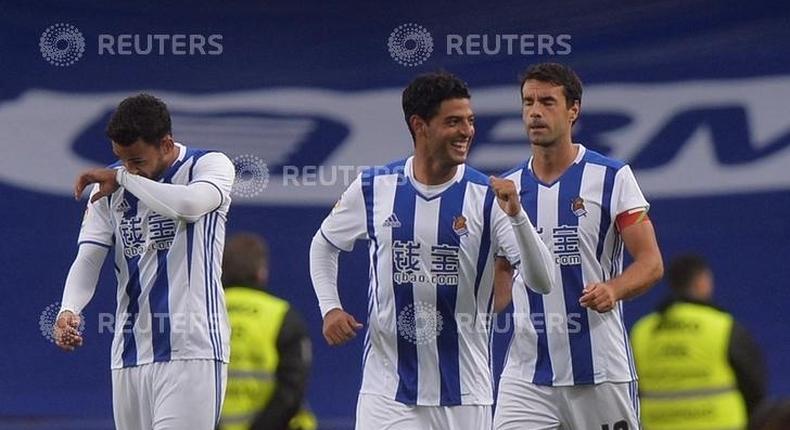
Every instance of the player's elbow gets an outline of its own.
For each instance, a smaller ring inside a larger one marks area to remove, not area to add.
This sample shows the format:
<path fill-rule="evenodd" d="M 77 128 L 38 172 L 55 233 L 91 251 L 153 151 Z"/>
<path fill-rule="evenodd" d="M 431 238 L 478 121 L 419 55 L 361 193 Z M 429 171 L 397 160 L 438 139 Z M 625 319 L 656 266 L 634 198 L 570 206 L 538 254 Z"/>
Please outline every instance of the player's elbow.
<path fill-rule="evenodd" d="M 543 278 L 543 277 L 528 285 L 530 289 L 537 293 L 545 295 L 550 293 L 552 289 L 553 283 L 552 277 L 550 274 L 548 278 Z"/>
<path fill-rule="evenodd" d="M 659 282 L 663 278 L 664 272 L 664 268 L 663 259 L 659 252 L 652 260 L 651 269 L 649 273 L 649 285 L 652 286 Z"/>
<path fill-rule="evenodd" d="M 196 222 L 210 211 L 205 204 L 194 199 L 184 199 L 179 206 L 178 210 L 175 212 L 178 218 L 187 222 L 192 223 Z"/>

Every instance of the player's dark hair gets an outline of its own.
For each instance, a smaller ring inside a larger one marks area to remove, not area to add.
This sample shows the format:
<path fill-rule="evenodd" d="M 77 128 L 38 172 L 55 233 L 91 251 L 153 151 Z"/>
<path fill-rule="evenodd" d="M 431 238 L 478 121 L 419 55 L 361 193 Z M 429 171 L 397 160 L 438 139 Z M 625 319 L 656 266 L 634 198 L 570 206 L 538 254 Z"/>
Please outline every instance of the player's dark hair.
<path fill-rule="evenodd" d="M 455 99 L 471 98 L 468 87 L 465 83 L 453 74 L 443 71 L 418 75 L 404 90 L 402 94 L 402 104 L 405 120 L 413 139 L 416 137 L 409 121 L 412 115 L 417 115 L 427 122 L 431 120 L 438 113 L 441 103 L 446 100 Z"/>
<path fill-rule="evenodd" d="M 260 282 L 258 275 L 261 268 L 268 266 L 269 254 L 269 249 L 268 245 L 264 239 L 257 235 L 252 233 L 238 233 L 231 237 L 226 243 L 223 256 L 223 266 L 222 281 L 224 286 L 233 286 L 264 287 L 258 283 Z"/>
<path fill-rule="evenodd" d="M 705 259 L 698 255 L 689 254 L 679 256 L 673 259 L 668 268 L 666 278 L 670 288 L 674 293 L 681 294 L 686 292 L 696 278 L 702 273 L 709 270 L 709 265 Z"/>
<path fill-rule="evenodd" d="M 557 63 L 541 63 L 530 66 L 521 76 L 519 90 L 522 98 L 524 85 L 527 80 L 534 80 L 542 82 L 546 82 L 563 87 L 563 91 L 566 101 L 566 105 L 569 109 L 576 101 L 581 105 L 583 88 L 581 81 L 577 75 L 570 67 Z"/>
<path fill-rule="evenodd" d="M 171 133 L 171 119 L 166 104 L 161 100 L 149 94 L 141 93 L 134 96 L 128 97 L 121 102 L 111 117 L 106 129 L 106 135 L 114 142 L 122 146 L 130 146 L 139 139 L 150 145 L 159 146 L 162 138 Z"/>

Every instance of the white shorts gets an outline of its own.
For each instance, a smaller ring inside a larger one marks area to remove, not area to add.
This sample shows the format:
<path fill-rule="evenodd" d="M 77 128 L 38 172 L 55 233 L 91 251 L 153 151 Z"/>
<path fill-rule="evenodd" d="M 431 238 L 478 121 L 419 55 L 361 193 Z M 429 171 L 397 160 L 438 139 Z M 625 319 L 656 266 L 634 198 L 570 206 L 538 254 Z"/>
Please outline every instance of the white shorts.
<path fill-rule="evenodd" d="M 224 397 L 227 377 L 227 364 L 212 360 L 173 360 L 175 361 L 146 364 L 134 367 L 112 370 L 113 410 L 117 430 L 138 430 L 142 429 L 165 430 L 213 430 L 217 424 Z"/>
<path fill-rule="evenodd" d="M 536 385 L 516 378 L 503 377 L 500 382 L 496 409 L 494 415 L 494 429 L 499 430 L 551 430 L 555 429 L 632 430 L 639 430 L 638 397 L 636 393 L 636 383 L 605 383 L 590 385 L 552 387 Z"/>
<path fill-rule="evenodd" d="M 359 393 L 356 414 L 356 430 L 491 430 L 492 420 L 491 405 L 428 406 L 418 406 L 406 405 L 381 395 Z"/>

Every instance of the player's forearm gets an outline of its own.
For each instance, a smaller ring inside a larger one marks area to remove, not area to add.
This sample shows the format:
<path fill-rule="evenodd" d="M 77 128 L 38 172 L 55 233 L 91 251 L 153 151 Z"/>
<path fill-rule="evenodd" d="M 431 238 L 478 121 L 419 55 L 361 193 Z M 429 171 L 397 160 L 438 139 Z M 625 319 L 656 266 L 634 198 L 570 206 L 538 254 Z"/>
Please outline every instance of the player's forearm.
<path fill-rule="evenodd" d="M 550 292 L 554 281 L 554 266 L 551 255 L 543 242 L 531 223 L 523 209 L 516 216 L 510 217 L 511 224 L 513 228 L 520 255 L 522 276 L 527 286 L 536 292 L 546 294 Z"/>
<path fill-rule="evenodd" d="M 208 213 L 218 208 L 222 202 L 222 195 L 219 189 L 214 184 L 207 182 L 197 182 L 187 185 L 166 184 L 151 180 L 141 176 L 131 174 L 126 169 L 120 168 L 116 176 L 118 183 L 155 212 L 166 217 L 174 219 L 182 219 L 193 222 Z"/>
<path fill-rule="evenodd" d="M 637 297 L 643 294 L 659 281 L 663 275 L 663 262 L 659 254 L 655 255 L 647 255 L 637 258 L 618 276 L 607 282 L 614 286 L 621 300 L 625 300 Z"/>
<path fill-rule="evenodd" d="M 323 238 L 320 231 L 315 234 L 312 240 L 310 250 L 310 275 L 315 293 L 319 302 L 322 317 L 326 315 L 331 309 L 338 308 L 342 309 L 338 293 L 337 285 L 338 265 L 339 251 Z"/>
<path fill-rule="evenodd" d="M 68 310 L 78 315 L 91 299 L 94 293 L 102 265 L 108 250 L 107 248 L 93 243 L 82 243 L 79 248 L 78 253 L 69 271 L 65 284 L 63 295 L 61 302 L 61 311 Z"/>

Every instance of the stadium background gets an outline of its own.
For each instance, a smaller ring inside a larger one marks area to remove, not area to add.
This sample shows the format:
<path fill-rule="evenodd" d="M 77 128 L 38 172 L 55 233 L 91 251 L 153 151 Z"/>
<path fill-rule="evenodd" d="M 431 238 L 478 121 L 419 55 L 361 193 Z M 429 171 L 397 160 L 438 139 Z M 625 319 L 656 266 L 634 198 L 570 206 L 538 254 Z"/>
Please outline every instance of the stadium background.
<path fill-rule="evenodd" d="M 4 328 L 0 333 L 0 428 L 110 428 L 109 332 L 98 333 L 99 313 L 114 311 L 115 279 L 107 264 L 94 300 L 86 309 L 86 344 L 78 353 L 62 354 L 40 333 L 39 320 L 49 305 L 60 300 L 64 278 L 76 250 L 76 237 L 85 202 L 70 198 L 71 181 L 79 168 L 110 163 L 113 157 L 102 131 L 112 107 L 125 95 L 148 89 L 171 104 L 176 139 L 188 145 L 216 148 L 255 163 L 265 162 L 270 173 L 267 184 L 234 201 L 228 231 L 251 230 L 265 235 L 273 249 L 271 291 L 291 301 L 307 318 L 314 343 L 314 364 L 308 400 L 326 429 L 351 426 L 360 376 L 361 339 L 331 351 L 320 336 L 320 317 L 309 281 L 307 255 L 310 238 L 348 180 L 331 180 L 331 166 L 363 166 L 399 158 L 411 152 L 411 144 L 400 112 L 400 90 L 417 73 L 445 67 L 470 83 L 479 123 L 470 162 L 491 172 L 502 171 L 526 157 L 527 149 L 520 124 L 517 76 L 530 62 L 563 61 L 576 68 L 585 83 L 583 110 L 574 138 L 589 147 L 630 161 L 653 207 L 651 212 L 665 259 L 690 249 L 708 256 L 717 274 L 717 301 L 751 330 L 767 354 L 771 396 L 790 396 L 790 344 L 787 333 L 790 184 L 790 122 L 786 105 L 790 95 L 789 8 L 758 2 L 675 1 L 660 2 L 589 1 L 571 4 L 510 1 L 493 4 L 364 3 L 329 6 L 299 2 L 238 2 L 220 5 L 190 2 L 144 5 L 139 2 L 37 2 L 0 4 L 0 190 L 2 194 L 0 266 Z M 97 55 L 99 34 L 221 34 L 221 55 Z M 523 55 L 519 52 L 484 55 L 447 55 L 446 36 L 525 34 L 571 35 L 568 55 Z M 43 59 L 39 44 L 42 33 L 54 23 L 71 23 L 85 37 L 85 52 L 72 66 L 56 67 Z M 395 28 L 408 22 L 422 25 L 434 42 L 430 57 L 414 68 L 398 64 L 388 52 L 388 39 Z M 366 300 L 366 255 L 361 244 L 341 261 L 341 295 L 348 309 L 363 319 Z M 651 309 L 667 291 L 664 284 L 626 305 L 628 324 Z M 495 342 L 499 361 L 508 333 L 500 333 Z M 322 166 L 325 180 L 315 181 L 309 166 Z M 284 169 L 308 174 L 284 183 Z"/>

